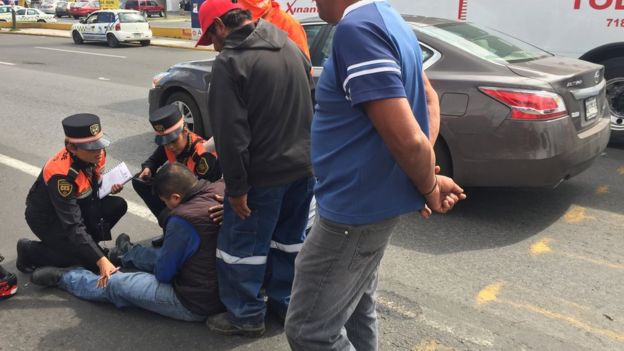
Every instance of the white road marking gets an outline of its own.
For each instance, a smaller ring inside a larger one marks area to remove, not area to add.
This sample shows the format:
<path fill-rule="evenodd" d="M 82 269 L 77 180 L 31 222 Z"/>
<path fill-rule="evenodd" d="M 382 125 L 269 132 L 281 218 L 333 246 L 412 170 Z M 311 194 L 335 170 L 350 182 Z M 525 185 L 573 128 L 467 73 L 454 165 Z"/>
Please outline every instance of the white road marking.
<path fill-rule="evenodd" d="M 17 64 L 14 63 L 4 62 L 0 62 L 0 64 L 4 65 L 13 66 Z"/>
<path fill-rule="evenodd" d="M 110 79 L 108 78 L 102 77 L 98 77 L 98 80 L 105 81 L 110 81 Z"/>
<path fill-rule="evenodd" d="M 71 50 L 59 49 L 55 48 L 43 47 L 34 47 L 37 49 L 47 50 L 64 52 L 81 54 L 99 56 L 117 58 L 125 59 L 128 57 L 124 56 L 116 55 L 104 54 L 89 52 Z"/>
<path fill-rule="evenodd" d="M 40 168 L 2 154 L 0 154 L 0 163 L 12 168 L 23 172 L 34 177 L 38 177 L 39 173 L 42 172 Z M 132 201 L 126 200 L 128 207 L 128 212 L 133 214 L 141 218 L 149 221 L 154 223 L 158 223 L 156 219 L 148 208 Z"/>

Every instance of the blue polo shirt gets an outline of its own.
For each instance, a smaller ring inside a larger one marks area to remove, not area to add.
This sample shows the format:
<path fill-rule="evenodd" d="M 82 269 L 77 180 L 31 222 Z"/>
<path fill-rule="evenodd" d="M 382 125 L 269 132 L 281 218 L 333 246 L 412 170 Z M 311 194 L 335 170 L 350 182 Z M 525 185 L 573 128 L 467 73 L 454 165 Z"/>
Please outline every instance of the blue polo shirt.
<path fill-rule="evenodd" d="M 424 206 L 424 199 L 408 177 L 401 169 L 364 111 L 362 104 L 369 101 L 402 97 L 406 97 L 422 130 L 428 135 L 428 117 L 422 71 L 422 54 L 414 31 L 386 1 L 361 0 L 348 8 L 336 28 L 332 50 L 316 88 L 316 98 L 317 104 L 311 130 L 312 141 L 312 161 L 317 182 L 315 190 L 319 214 L 326 219 L 345 224 L 368 224 L 418 210 Z"/>

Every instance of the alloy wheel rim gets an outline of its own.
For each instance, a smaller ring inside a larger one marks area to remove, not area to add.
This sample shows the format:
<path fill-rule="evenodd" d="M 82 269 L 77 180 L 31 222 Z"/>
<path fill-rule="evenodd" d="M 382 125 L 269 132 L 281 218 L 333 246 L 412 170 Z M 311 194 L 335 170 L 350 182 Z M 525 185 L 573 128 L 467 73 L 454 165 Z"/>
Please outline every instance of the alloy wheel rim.
<path fill-rule="evenodd" d="M 611 113 L 611 130 L 624 130 L 624 78 L 615 78 L 608 80 L 606 88 L 606 96 L 608 104 L 608 107 Z"/>
<path fill-rule="evenodd" d="M 191 110 L 186 104 L 181 101 L 176 101 L 175 103 L 181 112 L 182 112 L 184 120 L 187 125 L 193 125 L 194 122 L 193 117 Z"/>

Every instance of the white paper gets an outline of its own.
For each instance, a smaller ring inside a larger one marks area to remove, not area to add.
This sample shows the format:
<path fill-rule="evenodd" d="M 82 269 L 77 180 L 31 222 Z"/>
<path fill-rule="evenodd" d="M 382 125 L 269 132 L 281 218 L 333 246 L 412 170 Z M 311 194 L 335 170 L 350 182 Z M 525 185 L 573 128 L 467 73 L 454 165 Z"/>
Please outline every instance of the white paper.
<path fill-rule="evenodd" d="M 108 171 L 102 175 L 102 180 L 98 194 L 100 199 L 110 194 L 112 189 L 112 185 L 117 184 L 124 184 L 132 179 L 132 175 L 124 161 Z"/>

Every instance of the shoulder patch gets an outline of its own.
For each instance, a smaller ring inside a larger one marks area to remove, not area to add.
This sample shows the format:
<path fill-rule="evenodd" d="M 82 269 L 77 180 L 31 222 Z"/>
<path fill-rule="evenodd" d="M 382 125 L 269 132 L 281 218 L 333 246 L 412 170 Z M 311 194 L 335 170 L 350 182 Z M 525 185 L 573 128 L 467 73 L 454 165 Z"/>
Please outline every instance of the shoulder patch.
<path fill-rule="evenodd" d="M 198 174 L 198 175 L 205 176 L 209 169 L 208 161 L 205 157 L 201 157 L 198 162 L 195 168 L 195 169 Z"/>
<path fill-rule="evenodd" d="M 71 193 L 72 195 L 73 188 L 73 184 L 64 179 L 60 179 L 57 184 L 57 189 L 59 193 L 62 197 L 68 197 Z"/>

